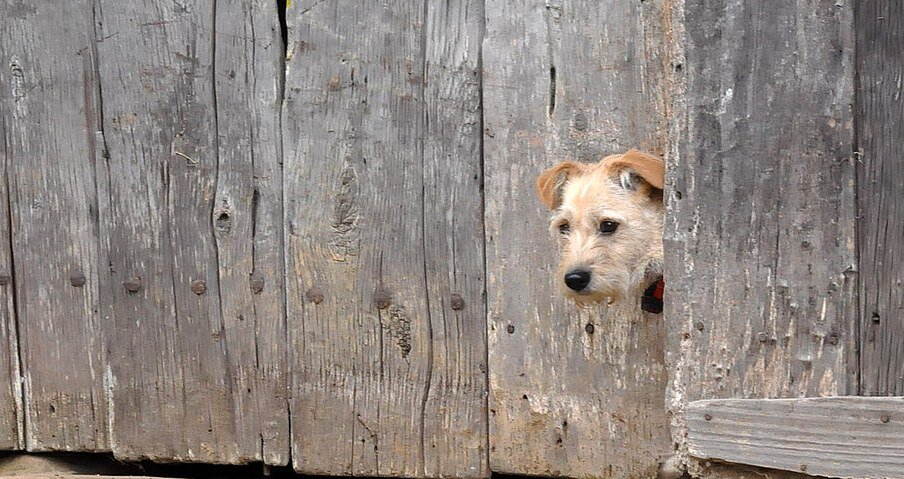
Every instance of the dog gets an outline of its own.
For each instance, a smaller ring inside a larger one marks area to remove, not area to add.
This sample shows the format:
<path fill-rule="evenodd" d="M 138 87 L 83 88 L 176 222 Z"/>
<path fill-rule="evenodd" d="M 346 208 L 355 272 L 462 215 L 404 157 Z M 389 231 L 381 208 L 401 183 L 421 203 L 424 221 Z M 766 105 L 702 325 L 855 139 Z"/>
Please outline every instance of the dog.
<path fill-rule="evenodd" d="M 560 259 L 556 278 L 565 295 L 580 306 L 638 297 L 644 310 L 661 313 L 663 248 L 662 233 L 664 211 L 663 194 L 665 169 L 663 161 L 649 154 L 633 149 L 625 153 L 607 156 L 595 165 L 566 160 L 540 174 L 537 180 L 537 189 L 540 200 L 552 213 L 549 230 L 559 245 Z"/>

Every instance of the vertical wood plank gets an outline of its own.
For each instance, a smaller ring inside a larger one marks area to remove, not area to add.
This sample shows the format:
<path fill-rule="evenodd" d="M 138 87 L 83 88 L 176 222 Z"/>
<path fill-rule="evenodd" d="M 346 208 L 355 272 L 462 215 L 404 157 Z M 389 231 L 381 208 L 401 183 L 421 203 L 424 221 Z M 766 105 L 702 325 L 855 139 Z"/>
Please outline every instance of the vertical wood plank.
<path fill-rule="evenodd" d="M 215 49 L 216 112 L 218 139 L 218 165 L 213 217 L 219 275 L 224 334 L 237 426 L 236 434 L 250 451 L 259 440 L 263 461 L 268 464 L 285 465 L 289 459 L 288 374 L 287 370 L 283 260 L 281 133 L 279 123 L 282 100 L 283 46 L 276 2 L 250 2 L 242 0 L 217 1 Z"/>
<path fill-rule="evenodd" d="M 294 468 L 305 473 L 350 475 L 478 477 L 486 475 L 484 310 L 480 188 L 478 52 L 482 12 L 480 1 L 454 2 L 444 5 L 424 1 L 336 2 L 294 1 L 288 11 L 289 39 L 283 126 L 286 164 L 284 172 L 287 270 L 287 302 L 293 370 L 292 403 Z"/>
<path fill-rule="evenodd" d="M 7 194 L 2 201 L 9 200 L 9 230 L 15 267 L 14 281 L 24 382 L 25 444 L 29 451 L 58 450 L 98 451 L 107 449 L 106 400 L 102 385 L 104 352 L 99 310 L 99 255 L 96 189 L 94 179 L 95 154 L 94 133 L 97 129 L 96 80 L 92 2 L 5 2 L 0 3 L 0 15 L 5 19 L 0 41 L 4 48 L 0 78 L 6 164 Z M 9 331 L 11 315 L 10 286 L 3 286 L 3 327 Z M 2 246 L 3 268 L 10 267 L 9 247 Z"/>
<path fill-rule="evenodd" d="M 646 315 L 631 301 L 598 310 L 581 310 L 566 301 L 556 289 L 554 241 L 547 236 L 548 218 L 535 193 L 535 178 L 544 169 L 567 158 L 590 162 L 635 146 L 661 154 L 665 144 L 665 52 L 668 17 L 667 2 L 521 1 L 487 1 L 487 29 L 484 52 L 486 215 L 489 312 L 490 416 L 490 467 L 497 472 L 578 477 L 655 477 L 658 464 L 671 450 L 664 402 L 667 374 L 664 362 L 665 327 L 661 316 Z"/>
<path fill-rule="evenodd" d="M 860 269 L 861 395 L 904 395 L 904 270 L 904 158 L 897 143 L 904 123 L 904 103 L 902 99 L 901 82 L 904 75 L 904 52 L 900 47 L 904 41 L 904 6 L 899 2 L 864 0 L 855 3 L 855 30 L 857 34 L 857 109 L 856 134 L 860 159 L 857 165 Z"/>
<path fill-rule="evenodd" d="M 3 172 L 0 188 L 0 284 L 0 340 L 0 450 L 16 450 L 25 448 L 24 437 L 23 410 L 19 353 L 18 329 L 15 309 L 12 278 L 12 265 L 9 198 L 8 185 L 9 164 L 13 161 L 10 155 L 6 112 L 0 109 L 0 130 L 4 131 L 3 140 L 0 144 L 0 168 Z M 7 98 L 1 98 L 2 105 L 6 105 Z M 0 77 L 0 83 L 6 84 L 5 78 Z"/>
<path fill-rule="evenodd" d="M 424 110 L 425 131 L 423 159 L 424 170 L 423 217 L 426 282 L 431 349 L 430 387 L 421 411 L 423 423 L 424 473 L 429 477 L 483 477 L 489 475 L 488 461 L 485 273 L 483 208 L 481 72 L 479 63 L 484 19 L 483 0 L 465 0 L 443 4 L 427 0 L 426 7 Z"/>
<path fill-rule="evenodd" d="M 279 49 L 275 28 L 276 5 L 196 0 L 192 1 L 99 2 L 99 56 L 103 98 L 103 118 L 109 198 L 104 205 L 104 237 L 109 238 L 112 310 L 110 333 L 111 367 L 105 379 L 112 395 L 112 448 L 118 458 L 211 463 L 286 462 L 287 424 L 283 385 L 281 302 L 279 258 L 279 201 L 277 109 Z M 265 281 L 258 296 L 252 290 L 254 279 Z"/>
<path fill-rule="evenodd" d="M 763 4 L 731 0 L 685 0 L 679 17 L 686 33 L 681 40 L 685 60 L 679 71 L 672 121 L 672 145 L 667 182 L 671 187 L 665 231 L 667 306 L 671 351 L 674 356 L 670 399 L 677 414 L 686 401 L 716 398 L 767 398 L 855 394 L 857 381 L 856 322 L 857 307 L 852 104 L 853 55 L 851 2 L 799 1 Z M 680 440 L 680 419 L 675 424 Z"/>

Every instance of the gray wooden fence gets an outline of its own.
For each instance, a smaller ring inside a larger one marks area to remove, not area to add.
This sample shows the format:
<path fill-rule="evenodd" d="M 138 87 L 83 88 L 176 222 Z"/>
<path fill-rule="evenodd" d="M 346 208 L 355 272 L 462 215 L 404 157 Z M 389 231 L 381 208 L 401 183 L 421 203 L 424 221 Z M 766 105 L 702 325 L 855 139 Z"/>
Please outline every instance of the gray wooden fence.
<path fill-rule="evenodd" d="M 751 470 L 718 461 L 827 475 L 904 477 L 904 464 L 869 462 L 870 447 L 903 448 L 904 403 L 856 399 L 825 403 L 742 402 L 778 398 L 904 395 L 904 157 L 896 144 L 904 124 L 901 78 L 904 74 L 904 6 L 888 0 L 797 0 L 782 2 L 727 0 L 449 0 L 445 1 L 259 0 L 0 0 L 0 338 L 0 450 L 109 451 L 122 460 L 289 464 L 305 474 L 478 477 L 494 472 L 581 477 L 652 477 L 673 454 L 701 477 L 747 477 Z M 580 311 L 556 293 L 546 213 L 533 195 L 536 174 L 563 158 L 590 161 L 634 146 L 667 158 L 666 315 L 648 315 L 631 303 Z M 844 422 L 793 429 L 815 448 L 783 456 L 781 427 L 794 427 L 829 410 Z M 825 448 L 845 444 L 840 427 L 883 439 L 863 444 L 842 469 L 833 469 Z M 774 435 L 737 437 L 759 416 Z M 742 455 L 723 441 L 743 441 Z"/>

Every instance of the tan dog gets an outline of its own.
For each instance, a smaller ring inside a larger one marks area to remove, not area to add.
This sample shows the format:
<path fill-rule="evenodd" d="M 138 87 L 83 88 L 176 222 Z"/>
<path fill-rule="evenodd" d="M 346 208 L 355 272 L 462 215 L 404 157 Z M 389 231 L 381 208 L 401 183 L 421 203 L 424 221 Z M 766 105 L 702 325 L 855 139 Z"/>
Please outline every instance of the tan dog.
<path fill-rule="evenodd" d="M 664 165 L 662 161 L 648 154 L 633 149 L 623 154 L 608 156 L 595 165 L 566 161 L 545 171 L 538 177 L 537 186 L 540 199 L 553 213 L 549 230 L 558 239 L 561 255 L 557 278 L 566 295 L 580 305 L 629 297 L 640 297 L 644 290 L 660 278 L 663 253 L 662 244 Z"/>

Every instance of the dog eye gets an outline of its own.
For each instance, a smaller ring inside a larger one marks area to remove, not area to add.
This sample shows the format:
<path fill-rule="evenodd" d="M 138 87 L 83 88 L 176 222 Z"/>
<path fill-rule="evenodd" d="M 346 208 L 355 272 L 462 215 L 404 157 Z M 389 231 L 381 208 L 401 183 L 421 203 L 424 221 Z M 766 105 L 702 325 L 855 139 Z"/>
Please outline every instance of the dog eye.
<path fill-rule="evenodd" d="M 560 234 L 567 235 L 570 231 L 570 226 L 568 222 L 562 222 L 558 227 Z"/>
<path fill-rule="evenodd" d="M 614 221 L 608 220 L 601 222 L 599 229 L 600 233 L 604 235 L 610 235 L 614 233 L 618 229 L 619 223 Z"/>

